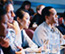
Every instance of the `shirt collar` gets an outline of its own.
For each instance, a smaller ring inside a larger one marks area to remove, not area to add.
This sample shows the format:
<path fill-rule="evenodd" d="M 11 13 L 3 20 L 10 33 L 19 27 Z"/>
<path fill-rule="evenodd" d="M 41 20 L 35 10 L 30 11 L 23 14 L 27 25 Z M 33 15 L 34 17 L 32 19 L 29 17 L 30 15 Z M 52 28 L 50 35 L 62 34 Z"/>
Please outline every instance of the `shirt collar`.
<path fill-rule="evenodd" d="M 44 22 L 45 26 L 51 31 L 54 31 L 54 28 L 50 28 L 46 22 Z"/>

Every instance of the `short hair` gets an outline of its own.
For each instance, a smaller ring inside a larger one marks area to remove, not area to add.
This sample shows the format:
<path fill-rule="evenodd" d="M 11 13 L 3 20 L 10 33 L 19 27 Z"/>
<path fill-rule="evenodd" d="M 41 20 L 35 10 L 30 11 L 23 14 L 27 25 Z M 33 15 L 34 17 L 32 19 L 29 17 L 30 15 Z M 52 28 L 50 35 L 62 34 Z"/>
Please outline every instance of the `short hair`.
<path fill-rule="evenodd" d="M 46 21 L 45 16 L 49 16 L 51 12 L 49 10 L 54 7 L 49 6 L 47 7 L 45 7 L 42 11 L 42 17 L 45 22 L 45 19 Z"/>
<path fill-rule="evenodd" d="M 13 4 L 9 1 L 8 0 L 5 4 L 4 8 L 6 8 L 9 4 Z"/>
<path fill-rule="evenodd" d="M 27 1 L 24 1 L 21 7 L 21 9 L 25 9 L 25 5 L 30 5 L 31 7 L 31 2 Z"/>
<path fill-rule="evenodd" d="M 20 9 L 19 8 L 16 12 L 16 16 L 20 18 L 21 19 L 23 19 L 24 15 L 24 11 Z"/>
<path fill-rule="evenodd" d="M 5 15 L 7 13 L 5 8 L 4 8 L 0 6 L 0 21 L 2 19 L 1 16 Z"/>
<path fill-rule="evenodd" d="M 40 5 L 36 7 L 36 11 L 40 10 L 41 6 L 42 6 L 44 5 Z"/>
<path fill-rule="evenodd" d="M 5 2 L 2 0 L 0 0 L 0 2 L 2 5 L 6 5 L 4 4 L 8 1 L 6 0 Z"/>
<path fill-rule="evenodd" d="M 64 13 L 63 12 L 62 16 L 65 20 L 65 10 Z"/>

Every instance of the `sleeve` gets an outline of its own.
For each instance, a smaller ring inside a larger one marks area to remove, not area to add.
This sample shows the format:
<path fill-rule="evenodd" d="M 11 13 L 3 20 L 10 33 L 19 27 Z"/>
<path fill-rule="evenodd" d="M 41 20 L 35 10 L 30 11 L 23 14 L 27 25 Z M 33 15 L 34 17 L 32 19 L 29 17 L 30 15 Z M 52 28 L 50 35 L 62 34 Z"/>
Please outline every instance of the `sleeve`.
<path fill-rule="evenodd" d="M 13 25 L 15 30 L 17 36 L 19 30 L 19 26 L 17 22 L 18 21 L 14 21 Z"/>
<path fill-rule="evenodd" d="M 32 41 L 26 33 L 24 30 L 25 37 L 24 37 L 27 41 L 28 44 L 30 48 L 27 48 L 23 51 L 31 51 L 29 52 L 33 51 L 36 51 L 37 48 L 38 49 L 37 45 Z M 35 49 L 35 48 L 36 48 L 36 49 Z"/>
<path fill-rule="evenodd" d="M 15 51 L 12 50 L 10 46 L 7 48 L 2 47 L 2 49 L 4 53 L 5 54 L 15 54 Z"/>
<path fill-rule="evenodd" d="M 15 31 L 16 35 L 15 40 L 16 44 L 17 42 L 20 47 L 22 43 L 21 39 L 22 41 L 21 36 L 21 32 L 18 24 L 17 21 L 14 21 Z"/>
<path fill-rule="evenodd" d="M 8 29 L 8 35 L 7 36 L 9 37 L 7 37 L 9 40 L 9 44 L 12 49 L 12 50 L 17 51 L 18 50 L 17 46 L 19 46 L 18 43 L 20 42 L 16 42 L 16 41 L 15 37 L 16 39 L 15 31 L 13 29 Z"/>
<path fill-rule="evenodd" d="M 65 41 L 63 37 L 64 36 L 56 27 L 56 29 L 60 35 L 60 41 L 61 45 L 65 44 Z"/>

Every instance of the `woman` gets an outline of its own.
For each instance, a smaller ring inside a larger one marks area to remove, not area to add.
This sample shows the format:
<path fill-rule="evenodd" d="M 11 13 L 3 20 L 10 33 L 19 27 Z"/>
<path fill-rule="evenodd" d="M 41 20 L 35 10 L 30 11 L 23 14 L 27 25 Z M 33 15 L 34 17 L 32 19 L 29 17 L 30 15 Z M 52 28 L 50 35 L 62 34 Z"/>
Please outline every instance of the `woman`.
<path fill-rule="evenodd" d="M 29 27 L 30 21 L 30 17 L 28 13 L 21 10 L 18 10 L 16 11 L 17 19 L 21 32 L 22 42 L 22 47 L 27 49 L 24 49 L 24 51 L 31 51 L 29 52 L 34 51 L 36 51 L 34 50 L 38 51 L 38 48 L 36 44 L 32 42 L 33 41 L 29 38 L 24 29 L 25 27 L 27 29 Z M 26 48 L 29 47 L 31 48 Z"/>
<path fill-rule="evenodd" d="M 34 12 L 32 8 L 31 10 L 31 3 L 28 1 L 24 1 L 21 7 L 19 8 L 28 13 L 29 13 L 30 16 L 34 15 Z"/>

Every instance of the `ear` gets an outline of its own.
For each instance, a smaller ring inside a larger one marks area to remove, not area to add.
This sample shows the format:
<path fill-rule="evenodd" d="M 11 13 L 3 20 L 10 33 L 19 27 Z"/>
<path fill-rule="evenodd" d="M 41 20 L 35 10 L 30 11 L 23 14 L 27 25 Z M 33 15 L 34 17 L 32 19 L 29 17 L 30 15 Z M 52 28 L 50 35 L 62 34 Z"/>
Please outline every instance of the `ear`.
<path fill-rule="evenodd" d="M 20 21 L 19 17 L 17 17 L 17 20 L 20 24 L 21 19 Z"/>
<path fill-rule="evenodd" d="M 45 19 L 48 19 L 48 16 L 45 16 Z"/>
<path fill-rule="evenodd" d="M 41 11 L 37 10 L 38 13 Z"/>

